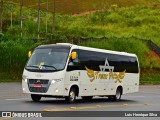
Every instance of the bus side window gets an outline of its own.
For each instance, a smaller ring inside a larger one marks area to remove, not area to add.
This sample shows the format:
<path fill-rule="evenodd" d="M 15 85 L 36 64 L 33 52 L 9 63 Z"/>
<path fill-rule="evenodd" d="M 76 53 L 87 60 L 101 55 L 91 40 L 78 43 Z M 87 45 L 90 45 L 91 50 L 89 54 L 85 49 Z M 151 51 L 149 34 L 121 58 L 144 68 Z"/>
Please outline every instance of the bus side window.
<path fill-rule="evenodd" d="M 78 70 L 79 66 L 78 52 L 76 50 L 77 54 L 77 55 L 76 59 L 73 60 L 70 58 L 67 68 L 67 71 Z"/>

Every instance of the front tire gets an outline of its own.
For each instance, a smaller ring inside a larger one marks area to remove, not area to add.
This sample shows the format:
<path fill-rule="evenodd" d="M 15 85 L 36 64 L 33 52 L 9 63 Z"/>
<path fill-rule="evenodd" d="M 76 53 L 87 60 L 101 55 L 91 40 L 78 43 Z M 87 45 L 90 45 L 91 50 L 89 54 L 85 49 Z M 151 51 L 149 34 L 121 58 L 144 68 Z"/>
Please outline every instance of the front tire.
<path fill-rule="evenodd" d="M 34 102 L 37 102 L 41 100 L 41 96 L 39 95 L 31 94 L 31 97 Z"/>
<path fill-rule="evenodd" d="M 71 89 L 68 96 L 66 97 L 65 98 L 68 103 L 74 103 L 76 99 L 76 90 L 73 88 L 71 88 Z"/>
<path fill-rule="evenodd" d="M 116 95 L 110 96 L 108 96 L 108 99 L 111 101 L 120 101 L 122 93 L 122 92 L 120 88 L 117 88 L 116 93 Z"/>

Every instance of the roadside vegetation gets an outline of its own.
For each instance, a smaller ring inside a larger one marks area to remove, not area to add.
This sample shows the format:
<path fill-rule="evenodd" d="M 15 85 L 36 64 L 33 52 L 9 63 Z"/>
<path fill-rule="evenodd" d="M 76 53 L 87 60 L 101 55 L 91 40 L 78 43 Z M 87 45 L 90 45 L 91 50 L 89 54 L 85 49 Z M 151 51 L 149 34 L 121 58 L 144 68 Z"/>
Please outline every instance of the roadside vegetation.
<path fill-rule="evenodd" d="M 145 40 L 151 40 L 159 46 L 160 46 L 160 40 L 159 42 L 160 34 L 160 15 L 159 4 L 158 0 L 150 1 L 150 0 L 142 6 L 140 3 L 141 1 L 143 4 L 144 0 L 140 0 L 140 2 L 132 6 L 134 4 L 123 6 L 119 4 L 113 3 L 109 6 L 97 12 L 85 15 L 78 16 L 74 16 L 67 14 L 56 14 L 55 23 L 55 31 L 56 32 L 52 33 L 51 22 L 52 16 L 50 13 L 48 16 L 48 32 L 46 35 L 45 28 L 46 28 L 45 23 L 46 21 L 45 12 L 41 12 L 41 20 L 40 39 L 37 39 L 37 11 L 32 9 L 24 8 L 24 15 L 26 15 L 23 24 L 23 38 L 20 37 L 19 20 L 19 7 L 14 6 L 13 19 L 13 26 L 11 29 L 10 22 L 10 10 L 4 12 L 3 34 L 0 34 L 0 60 L 1 64 L 0 71 L 0 82 L 9 81 L 11 82 L 16 81 L 21 81 L 21 76 L 26 62 L 28 58 L 27 55 L 28 51 L 33 49 L 40 44 L 44 44 L 60 42 L 68 42 L 72 43 L 73 39 L 86 38 L 91 38 L 91 40 L 85 41 L 85 40 L 80 42 L 79 45 L 88 46 L 98 48 L 120 51 L 134 53 L 138 56 L 140 62 L 140 66 L 142 71 L 140 84 L 160 84 L 159 76 L 160 72 L 160 57 L 150 49 Z M 97 40 L 93 38 L 100 38 L 105 36 L 105 38 L 101 40 Z M 6 6 L 10 6 L 7 3 Z"/>
<path fill-rule="evenodd" d="M 66 14 L 75 14 L 82 13 L 88 11 L 97 10 L 108 9 L 112 6 L 124 7 L 139 6 L 144 6 L 158 8 L 160 7 L 160 3 L 159 0 L 62 0 L 55 0 L 55 4 L 56 8 L 55 7 L 56 12 Z M 23 5 L 28 7 L 31 8 L 37 9 L 38 7 L 37 0 L 24 0 L 23 3 Z M 41 10 L 46 10 L 46 6 L 47 6 L 46 0 L 41 0 Z M 51 11 L 53 10 L 52 5 L 53 7 L 53 0 L 48 0 L 49 4 L 48 9 L 49 7 L 49 11 Z M 18 0 L 13 0 L 14 3 L 20 3 L 20 1 Z M 6 1 L 9 3 L 12 1 L 10 0 L 3 0 Z"/>

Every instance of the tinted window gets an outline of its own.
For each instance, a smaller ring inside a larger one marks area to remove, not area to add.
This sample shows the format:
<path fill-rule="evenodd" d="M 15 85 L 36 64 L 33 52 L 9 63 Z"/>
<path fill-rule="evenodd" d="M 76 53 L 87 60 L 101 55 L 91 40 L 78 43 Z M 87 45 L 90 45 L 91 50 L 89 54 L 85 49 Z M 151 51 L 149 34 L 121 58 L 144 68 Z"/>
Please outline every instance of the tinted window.
<path fill-rule="evenodd" d="M 95 71 L 100 71 L 100 66 L 113 66 L 114 68 L 114 72 L 123 72 L 125 70 L 129 73 L 138 73 L 138 66 L 137 59 L 134 57 L 127 56 L 121 55 L 112 54 L 108 53 L 103 53 L 90 51 L 84 50 L 72 50 L 77 52 L 77 57 L 76 61 L 78 62 L 74 62 L 74 60 L 70 60 L 69 64 L 71 64 L 73 62 L 72 66 L 68 67 L 70 69 L 66 69 L 69 71 L 74 70 L 86 70 L 85 66 L 90 69 L 94 70 Z M 109 69 L 104 70 L 107 71 L 109 71 Z"/>
<path fill-rule="evenodd" d="M 108 63 L 106 63 L 106 66 L 114 66 L 114 72 L 121 72 L 125 70 L 127 71 L 125 72 L 132 73 L 138 73 L 138 66 L 137 59 L 135 57 L 131 57 L 122 55 L 118 55 L 114 54 L 106 53 L 95 52 L 83 50 L 79 50 L 78 52 L 79 56 L 79 59 L 80 69 L 85 70 L 85 66 L 90 69 L 94 70 L 95 71 L 100 71 L 100 67 L 98 66 L 100 65 L 104 66 L 107 58 Z M 108 71 L 110 70 L 106 70 L 104 71 Z"/>
<path fill-rule="evenodd" d="M 104 65 L 105 63 L 105 61 L 106 55 L 101 53 L 93 52 L 89 51 L 79 50 L 79 61 L 81 68 L 81 69 L 85 69 L 85 66 L 90 69 L 94 70 L 95 71 L 100 71 L 99 65 Z"/>

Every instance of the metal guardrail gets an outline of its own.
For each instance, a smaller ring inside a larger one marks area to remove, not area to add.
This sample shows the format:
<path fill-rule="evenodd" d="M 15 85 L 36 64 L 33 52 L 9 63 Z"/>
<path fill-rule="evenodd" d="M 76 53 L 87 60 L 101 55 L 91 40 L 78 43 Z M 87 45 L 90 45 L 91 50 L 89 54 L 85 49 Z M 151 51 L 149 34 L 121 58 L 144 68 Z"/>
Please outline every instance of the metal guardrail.
<path fill-rule="evenodd" d="M 42 39 L 38 39 L 36 38 L 32 39 L 35 43 L 39 41 L 44 41 L 48 40 L 53 43 L 62 42 L 69 42 L 74 44 L 78 44 L 85 41 L 93 41 L 100 40 L 100 41 L 104 40 L 108 40 L 110 38 L 105 37 L 95 38 L 92 37 L 88 38 L 78 37 L 80 38 L 75 37 L 67 36 L 66 37 L 63 41 L 62 39 L 60 40 L 61 39 L 49 40 L 52 38 L 44 39 L 46 38 Z M 158 56 L 159 55 L 160 57 L 160 47 L 150 40 L 138 38 L 133 36 L 134 37 L 128 37 L 125 39 L 133 38 L 138 39 L 142 41 L 147 43 L 147 44 L 150 48 L 152 50 L 156 52 Z M 3 41 L 7 41 L 7 39 L 2 35 L 4 34 L 0 34 L 0 42 Z"/>
<path fill-rule="evenodd" d="M 70 41 L 71 39 L 73 44 L 78 44 L 85 41 L 98 40 L 107 40 L 108 38 L 107 37 L 93 38 L 94 37 L 87 38 L 79 37 L 79 38 L 68 36 L 66 36 L 66 39 Z"/>
<path fill-rule="evenodd" d="M 160 47 L 158 46 L 150 40 L 147 41 L 147 42 L 150 48 L 154 51 L 160 56 Z"/>
<path fill-rule="evenodd" d="M 154 51 L 160 56 L 160 47 L 150 40 L 145 39 L 141 38 L 139 38 L 132 36 L 134 37 L 127 37 L 127 39 L 132 38 L 138 39 L 142 41 L 147 43 L 147 44 L 150 48 L 150 49 Z M 106 37 L 96 38 L 75 38 L 67 37 L 67 39 L 73 39 L 73 44 L 77 44 L 83 41 L 94 40 L 105 40 L 110 39 Z"/>

